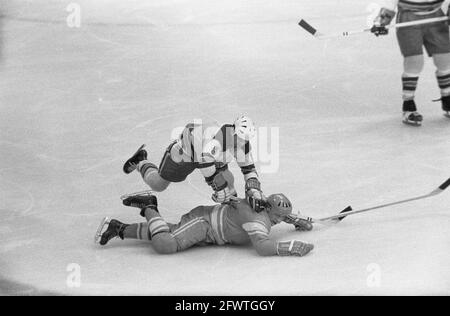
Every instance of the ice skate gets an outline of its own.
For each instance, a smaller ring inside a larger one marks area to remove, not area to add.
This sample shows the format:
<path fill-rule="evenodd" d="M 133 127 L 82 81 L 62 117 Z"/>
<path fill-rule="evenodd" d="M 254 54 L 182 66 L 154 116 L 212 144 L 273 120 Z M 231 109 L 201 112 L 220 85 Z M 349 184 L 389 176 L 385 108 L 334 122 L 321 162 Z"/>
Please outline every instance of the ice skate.
<path fill-rule="evenodd" d="M 417 107 L 415 102 L 412 98 L 411 100 L 405 100 L 403 104 L 403 120 L 402 120 L 404 124 L 415 126 L 421 126 L 423 120 L 423 116 L 417 112 Z"/>
<path fill-rule="evenodd" d="M 408 125 L 417 126 L 422 126 L 423 116 L 416 111 L 412 112 L 406 111 L 407 112 L 403 112 L 403 123 Z"/>
<path fill-rule="evenodd" d="M 141 211 L 140 215 L 145 218 L 145 211 L 147 208 L 151 208 L 156 211 L 159 212 L 158 210 L 158 206 L 157 197 L 151 194 L 151 193 L 148 193 L 144 194 L 132 195 L 123 199 L 123 204 L 126 206 L 133 207 L 141 209 Z"/>
<path fill-rule="evenodd" d="M 442 109 L 444 112 L 444 116 L 448 118 L 450 118 L 450 96 L 445 96 L 441 98 L 442 104 Z"/>
<path fill-rule="evenodd" d="M 144 148 L 146 144 L 143 144 L 130 159 L 127 160 L 123 167 L 123 170 L 125 174 L 129 174 L 135 170 L 136 170 L 138 163 L 142 161 L 147 159 L 147 152 Z"/>
<path fill-rule="evenodd" d="M 107 217 L 105 217 L 100 224 L 97 231 L 95 238 L 95 242 L 103 246 L 107 244 L 111 239 L 118 237 L 124 240 L 123 231 L 128 225 L 122 223 L 118 221 L 113 219 L 111 220 Z M 103 231 L 106 226 L 108 228 L 104 231 Z"/>

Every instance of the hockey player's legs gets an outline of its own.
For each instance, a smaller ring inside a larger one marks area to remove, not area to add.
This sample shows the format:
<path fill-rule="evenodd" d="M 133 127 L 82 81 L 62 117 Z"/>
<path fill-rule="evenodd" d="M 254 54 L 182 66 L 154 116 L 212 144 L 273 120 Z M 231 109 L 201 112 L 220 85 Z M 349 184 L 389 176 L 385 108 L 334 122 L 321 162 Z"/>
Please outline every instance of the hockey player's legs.
<path fill-rule="evenodd" d="M 189 162 L 185 162 L 183 157 L 179 155 L 178 143 L 172 143 L 165 152 L 159 168 L 153 164 L 146 160 L 139 163 L 137 169 L 141 174 L 144 181 L 154 192 L 161 192 L 167 189 L 171 182 L 183 182 L 195 169 L 194 163 Z"/>
<path fill-rule="evenodd" d="M 160 177 L 165 180 L 169 182 L 179 183 L 185 181 L 186 179 L 196 168 L 195 164 L 189 160 L 183 155 L 182 150 L 178 143 L 172 143 L 169 147 L 165 153 L 160 165 L 159 172 Z"/>
<path fill-rule="evenodd" d="M 424 45 L 427 51 L 429 56 L 431 56 L 450 53 L 450 33 L 448 23 L 440 22 L 442 23 L 435 23 L 422 26 L 423 31 L 424 35 Z M 427 18 L 443 17 L 445 15 L 441 9 L 440 11 L 432 15 L 427 15 Z"/>
<path fill-rule="evenodd" d="M 450 118 L 450 52 L 445 54 L 437 54 L 433 55 L 434 63 L 437 69 L 436 74 L 437 79 L 438 83 L 441 93 L 442 109 L 446 117 Z"/>
<path fill-rule="evenodd" d="M 437 69 L 436 71 L 436 75 L 439 87 L 441 92 L 442 102 L 442 109 L 446 112 L 450 112 L 450 53 L 446 53 L 444 54 L 437 54 L 433 55 L 433 60 L 435 65 Z"/>
<path fill-rule="evenodd" d="M 422 53 L 418 55 L 408 56 L 404 58 L 404 70 L 402 75 L 403 93 L 403 101 L 410 100 L 414 100 L 415 94 L 417 88 L 420 75 L 423 70 L 424 66 L 424 57 Z"/>
<path fill-rule="evenodd" d="M 424 32 L 422 27 L 418 26 L 402 28 L 397 29 L 397 37 L 401 52 L 404 57 L 404 70 L 402 76 L 402 84 L 403 88 L 402 92 L 403 102 L 403 123 L 417 126 L 421 125 L 423 118 L 417 111 L 417 107 L 414 100 L 419 80 L 420 75 L 424 67 L 424 58 L 423 54 L 424 38 Z M 409 11 L 399 10 L 397 21 L 399 23 L 419 20 L 427 17 L 419 16 Z"/>
<path fill-rule="evenodd" d="M 197 207 L 187 214 L 183 215 L 180 222 L 176 225 L 171 225 L 170 230 L 173 237 L 177 241 L 178 251 L 182 251 L 195 246 L 202 246 L 210 244 L 215 244 L 215 240 L 212 231 L 211 225 L 208 219 L 208 208 L 204 207 Z"/>
<path fill-rule="evenodd" d="M 151 189 L 156 192 L 162 192 L 166 190 L 170 184 L 170 182 L 162 178 L 158 172 L 145 172 L 147 173 L 142 173 L 142 176 L 145 183 L 150 186 Z"/>
<path fill-rule="evenodd" d="M 442 108 L 446 116 L 449 116 L 450 108 L 450 33 L 448 23 L 436 23 L 431 25 L 427 26 L 424 38 L 424 44 L 429 55 L 433 57 L 434 63 L 437 69 L 436 74 L 437 81 L 441 92 Z M 441 9 L 436 16 L 445 16 Z"/>
<path fill-rule="evenodd" d="M 182 217 L 178 224 L 172 224 L 168 223 L 161 217 L 159 213 L 153 210 L 146 210 L 146 216 L 149 223 L 134 224 L 129 226 L 125 229 L 124 236 L 126 238 L 145 240 L 151 240 L 151 244 L 154 250 L 161 254 L 170 254 L 183 251 L 195 246 L 201 246 L 209 244 L 214 244 L 215 242 L 210 223 L 207 219 L 208 212 L 207 208 L 202 207 L 198 207 Z"/>
<path fill-rule="evenodd" d="M 433 60 L 437 70 L 437 74 L 440 75 L 445 75 L 450 73 L 450 53 L 446 53 L 442 54 L 434 54 L 433 56 Z"/>
<path fill-rule="evenodd" d="M 419 26 L 411 26 L 413 27 L 397 28 L 397 38 L 400 48 L 402 55 L 405 57 L 415 56 L 423 54 L 424 36 L 423 29 Z M 414 21 L 427 18 L 426 17 L 419 16 L 409 11 L 405 11 L 400 9 L 398 13 L 397 19 L 397 23 L 401 23 Z"/>

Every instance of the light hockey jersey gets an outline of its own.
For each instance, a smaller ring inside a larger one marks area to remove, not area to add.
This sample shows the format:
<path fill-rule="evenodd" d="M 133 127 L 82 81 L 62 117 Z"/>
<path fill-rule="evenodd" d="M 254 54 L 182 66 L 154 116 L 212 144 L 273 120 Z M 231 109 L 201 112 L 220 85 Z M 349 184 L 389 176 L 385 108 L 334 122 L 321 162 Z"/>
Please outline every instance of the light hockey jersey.
<path fill-rule="evenodd" d="M 220 126 L 213 123 L 193 123 L 187 125 L 180 137 L 181 146 L 185 156 L 199 168 L 205 176 L 210 176 L 215 173 L 216 168 L 227 164 L 235 160 L 241 169 L 246 179 L 253 177 L 258 177 L 255 167 L 251 151 L 251 146 L 248 141 L 243 143 L 237 142 L 234 136 L 234 127 L 231 125 L 224 125 Z"/>
<path fill-rule="evenodd" d="M 431 12 L 439 10 L 442 6 L 445 0 L 385 0 L 384 5 L 387 8 L 394 10 L 398 7 L 402 9 L 417 12 Z"/>

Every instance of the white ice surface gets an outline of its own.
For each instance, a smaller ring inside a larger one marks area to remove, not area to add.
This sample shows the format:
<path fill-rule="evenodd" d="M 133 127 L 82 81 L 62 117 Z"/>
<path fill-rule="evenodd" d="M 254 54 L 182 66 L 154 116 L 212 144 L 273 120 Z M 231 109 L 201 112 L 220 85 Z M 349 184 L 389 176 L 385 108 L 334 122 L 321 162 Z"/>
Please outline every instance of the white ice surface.
<path fill-rule="evenodd" d="M 127 176 L 120 171 L 124 160 L 142 143 L 147 143 L 152 161 L 159 163 L 173 129 L 197 117 L 227 122 L 242 112 L 251 115 L 259 126 L 280 127 L 280 171 L 261 175 L 265 192 L 285 192 L 305 215 L 317 217 L 332 215 L 351 204 L 355 209 L 427 193 L 450 176 L 450 121 L 443 118 L 439 104 L 430 102 L 439 95 L 432 64 L 429 60 L 416 97 L 426 121 L 421 129 L 400 124 L 402 59 L 393 35 L 380 39 L 367 35 L 336 41 L 317 41 L 296 25 L 302 16 L 325 31 L 365 27 L 367 0 L 280 1 L 276 0 L 133 0 L 78 0 L 82 7 L 82 25 L 78 30 L 66 27 L 67 1 L 2 1 L 0 86 L 0 286 L 6 294 L 58 293 L 63 294 L 295 295 L 312 294 L 450 294 L 450 192 L 432 199 L 351 217 L 334 227 L 318 226 L 312 233 L 296 233 L 288 224 L 274 228 L 275 239 L 300 239 L 312 242 L 317 248 L 306 258 L 260 258 L 251 247 L 221 247 L 199 248 L 171 256 L 157 255 L 146 242 L 114 241 L 104 249 L 93 244 L 93 236 L 101 218 L 107 215 L 129 223 L 140 220 L 136 211 L 121 206 L 119 195 L 146 189 L 137 173 Z M 186 183 L 174 185 L 160 195 L 161 213 L 170 221 L 177 221 L 181 215 L 197 205 L 210 204 L 210 190 L 197 172 Z M 67 267 L 72 262 L 81 266 L 81 288 L 67 287 Z M 369 281 L 373 265 L 380 268 L 380 287 L 371 287 Z M 238 188 L 244 184 L 234 165 Z"/>

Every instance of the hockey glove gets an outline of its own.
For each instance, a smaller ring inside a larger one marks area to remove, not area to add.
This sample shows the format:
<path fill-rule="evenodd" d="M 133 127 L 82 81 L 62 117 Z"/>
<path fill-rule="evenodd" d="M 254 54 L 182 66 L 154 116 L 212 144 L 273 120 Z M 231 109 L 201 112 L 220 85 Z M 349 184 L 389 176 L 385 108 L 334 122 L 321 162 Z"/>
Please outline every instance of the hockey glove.
<path fill-rule="evenodd" d="M 395 11 L 386 8 L 382 8 L 379 14 L 375 20 L 371 32 L 375 34 L 377 37 L 381 35 L 386 35 L 389 33 L 389 29 L 385 27 L 389 25 L 390 25 L 396 14 Z"/>
<path fill-rule="evenodd" d="M 246 188 L 246 198 L 252 209 L 258 213 L 262 211 L 266 208 L 267 202 L 267 198 L 266 198 L 261 190 L 261 185 L 258 179 L 256 178 L 251 178 L 247 180 L 245 190 Z"/>
<path fill-rule="evenodd" d="M 206 181 L 212 188 L 215 191 L 212 196 L 212 200 L 217 203 L 221 203 L 221 204 L 230 202 L 233 196 L 236 196 L 236 192 L 234 189 L 230 189 L 226 180 L 221 172 L 217 172 L 212 176 L 204 179 L 206 180 Z"/>
<path fill-rule="evenodd" d="M 235 189 L 231 189 L 228 187 L 227 187 L 222 190 L 214 192 L 212 196 L 212 200 L 217 203 L 223 204 L 231 202 L 233 199 L 237 194 Z"/>
<path fill-rule="evenodd" d="M 306 255 L 314 249 L 314 247 L 312 244 L 308 244 L 300 241 L 295 240 L 291 240 L 293 241 L 279 242 L 277 245 L 277 252 L 279 256 L 297 256 L 302 257 Z"/>
<path fill-rule="evenodd" d="M 290 224 L 294 225 L 296 230 L 301 231 L 310 231 L 314 228 L 313 227 L 312 223 L 311 223 L 306 220 L 299 218 L 292 214 L 286 217 L 284 221 L 289 224 Z"/>

